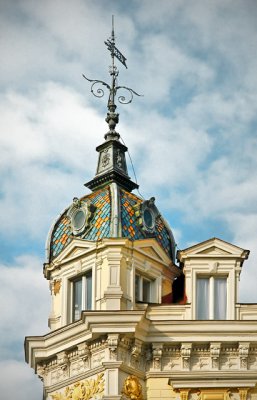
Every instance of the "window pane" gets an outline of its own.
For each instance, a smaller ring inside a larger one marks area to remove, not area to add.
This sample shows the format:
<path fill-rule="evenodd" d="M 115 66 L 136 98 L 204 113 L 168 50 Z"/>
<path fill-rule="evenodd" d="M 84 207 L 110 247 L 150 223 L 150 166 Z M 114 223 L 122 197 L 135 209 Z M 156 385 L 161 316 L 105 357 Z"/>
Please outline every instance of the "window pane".
<path fill-rule="evenodd" d="M 137 274 L 135 277 L 135 301 L 140 301 L 140 278 Z"/>
<path fill-rule="evenodd" d="M 81 312 L 82 308 L 82 279 L 80 279 L 73 282 L 73 321 L 80 319 Z"/>
<path fill-rule="evenodd" d="M 197 319 L 202 320 L 209 319 L 209 279 L 207 278 L 197 278 L 196 302 L 196 317 Z"/>
<path fill-rule="evenodd" d="M 150 281 L 145 279 L 143 279 L 143 302 L 150 302 Z"/>
<path fill-rule="evenodd" d="M 92 272 L 91 272 L 86 275 L 86 308 L 87 310 L 91 310 L 92 308 Z"/>
<path fill-rule="evenodd" d="M 227 299 L 227 280 L 224 276 L 224 278 L 215 278 L 214 281 L 214 319 L 219 320 L 226 319 Z"/>

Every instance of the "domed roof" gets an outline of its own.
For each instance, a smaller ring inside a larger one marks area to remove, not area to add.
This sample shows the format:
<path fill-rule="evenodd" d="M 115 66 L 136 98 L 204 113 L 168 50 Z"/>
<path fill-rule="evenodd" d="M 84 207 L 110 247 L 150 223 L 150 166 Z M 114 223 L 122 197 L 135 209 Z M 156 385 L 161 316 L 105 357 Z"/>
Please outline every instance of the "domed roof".
<path fill-rule="evenodd" d="M 175 257 L 175 242 L 171 231 L 163 218 L 154 203 L 154 198 L 145 201 L 134 194 L 126 190 L 116 183 L 112 182 L 104 187 L 99 189 L 94 192 L 79 199 L 75 198 L 70 206 L 60 216 L 53 226 L 49 234 L 47 249 L 49 262 L 59 255 L 66 246 L 76 237 L 85 240 L 89 240 L 96 241 L 103 238 L 122 237 L 132 240 L 144 239 L 150 237 L 155 238 L 169 257 L 174 261 Z"/>
<path fill-rule="evenodd" d="M 106 121 L 109 126 L 109 130 L 105 135 L 105 142 L 95 148 L 99 154 L 96 173 L 95 177 L 85 185 L 93 192 L 79 199 L 74 198 L 72 203 L 61 215 L 50 230 L 47 243 L 47 262 L 50 262 L 61 253 L 66 246 L 75 238 L 90 241 L 95 241 L 105 238 L 127 238 L 131 240 L 139 240 L 149 238 L 155 238 L 156 240 L 173 262 L 175 262 L 175 242 L 171 231 L 155 205 L 155 199 L 144 200 L 130 192 L 138 188 L 138 184 L 132 181 L 128 175 L 125 155 L 127 148 L 120 140 L 120 134 L 114 129 L 119 121 L 119 115 L 116 111 L 115 98 L 118 89 L 127 89 L 132 98 L 126 102 L 124 96 L 117 97 L 119 101 L 124 104 L 130 103 L 134 94 L 138 95 L 135 91 L 124 86 L 117 86 L 116 80 L 118 73 L 113 63 L 111 72 L 112 82 L 111 86 L 102 81 L 88 79 L 83 75 L 85 79 L 92 83 L 91 91 L 94 95 L 94 85 L 99 83 L 108 88 L 109 92 Z M 99 89 L 97 96 L 102 98 L 103 90 Z"/>

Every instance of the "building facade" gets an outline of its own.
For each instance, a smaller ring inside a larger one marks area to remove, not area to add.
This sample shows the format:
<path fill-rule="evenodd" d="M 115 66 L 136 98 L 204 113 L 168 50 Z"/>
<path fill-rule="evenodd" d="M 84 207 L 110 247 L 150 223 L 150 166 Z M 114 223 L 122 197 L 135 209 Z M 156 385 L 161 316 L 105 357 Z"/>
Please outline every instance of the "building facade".
<path fill-rule="evenodd" d="M 257 400 L 257 304 L 238 304 L 238 289 L 240 272 L 250 252 L 217 238 L 212 238 L 186 249 L 177 251 L 172 231 L 160 212 L 154 198 L 145 200 L 133 193 L 138 186 L 128 175 L 125 155 L 127 148 L 120 141 L 115 126 L 118 120 L 114 98 L 109 97 L 107 120 L 109 127 L 104 143 L 96 148 L 99 154 L 96 175 L 86 186 L 93 191 L 80 199 L 76 198 L 60 215 L 50 230 L 47 242 L 47 259 L 44 265 L 44 277 L 49 280 L 52 304 L 49 320 L 50 331 L 43 336 L 25 338 L 26 360 L 43 382 L 43 399 L 48 400 L 73 400 L 106 399 L 157 400 L 161 399 L 184 400 Z"/>

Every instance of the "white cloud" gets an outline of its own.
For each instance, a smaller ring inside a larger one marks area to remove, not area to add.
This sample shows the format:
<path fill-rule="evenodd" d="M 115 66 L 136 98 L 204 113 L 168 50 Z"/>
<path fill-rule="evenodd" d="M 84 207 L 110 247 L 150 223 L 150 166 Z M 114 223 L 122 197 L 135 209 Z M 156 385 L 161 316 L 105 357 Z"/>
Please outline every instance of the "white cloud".
<path fill-rule="evenodd" d="M 53 216 L 67 206 L 73 197 L 84 193 L 83 183 L 94 174 L 96 162 L 96 154 L 93 150 L 95 146 L 102 138 L 105 131 L 104 120 L 99 118 L 95 111 L 83 104 L 82 98 L 71 89 L 51 83 L 39 87 L 36 91 L 26 96 L 15 92 L 11 92 L 2 97 L 0 104 L 0 117 L 3 134 L 0 139 L 2 149 L 1 168 L 6 173 L 1 176 L 2 188 L 4 194 L 0 199 L 1 206 L 6 212 L 1 214 L 1 227 L 11 235 L 17 235 L 21 231 L 38 237 L 45 232 L 51 221 L 49 214 Z"/>
<path fill-rule="evenodd" d="M 4 400 L 19 398 L 19 400 L 30 400 L 41 399 L 43 391 L 42 387 L 42 383 L 37 376 L 33 374 L 30 368 L 24 364 L 24 361 L 10 360 L 6 360 L 4 361 L 0 361 L 0 387 L 1 399 Z"/>
<path fill-rule="evenodd" d="M 43 278 L 42 271 L 42 264 L 38 258 L 28 255 L 18 256 L 13 265 L 1 264 L 0 284 L 1 288 L 0 294 L 1 312 L 0 329 L 2 333 L 0 340 L 0 350 L 1 356 L 10 359 L 23 359 L 23 343 L 25 335 L 38 335 L 48 331 L 47 320 L 50 313 L 50 295 L 47 281 Z"/>

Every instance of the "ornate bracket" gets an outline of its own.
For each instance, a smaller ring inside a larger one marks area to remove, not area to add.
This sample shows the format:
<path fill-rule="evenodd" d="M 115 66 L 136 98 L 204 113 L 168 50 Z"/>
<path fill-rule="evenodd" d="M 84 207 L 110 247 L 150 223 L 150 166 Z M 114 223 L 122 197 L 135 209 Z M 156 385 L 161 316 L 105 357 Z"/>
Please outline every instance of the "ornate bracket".
<path fill-rule="evenodd" d="M 192 349 L 192 343 L 182 343 L 181 350 L 182 361 L 183 369 L 188 370 L 190 369 L 190 360 Z"/>
<path fill-rule="evenodd" d="M 153 353 L 152 351 L 153 357 L 153 368 L 159 370 L 161 370 L 161 362 L 163 351 L 163 344 L 159 343 L 155 343 L 157 344 L 153 344 Z"/>
<path fill-rule="evenodd" d="M 210 352 L 212 363 L 212 368 L 218 370 L 219 368 L 219 362 L 221 347 L 221 343 L 217 343 L 215 342 L 210 344 Z"/>
<path fill-rule="evenodd" d="M 239 344 L 239 350 L 240 364 L 240 368 L 246 370 L 248 365 L 248 361 L 249 351 L 250 343 L 248 342 L 242 342 L 240 343 Z"/>

